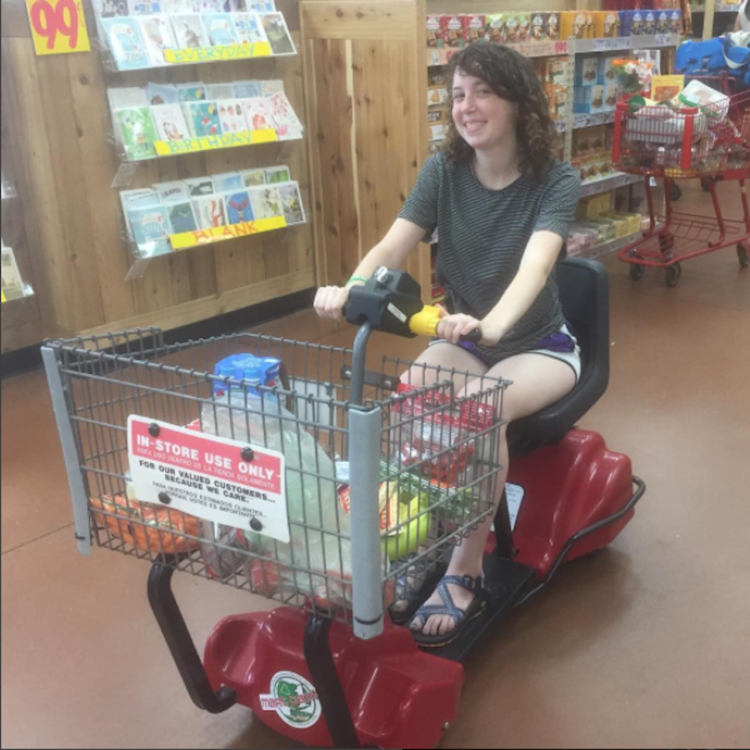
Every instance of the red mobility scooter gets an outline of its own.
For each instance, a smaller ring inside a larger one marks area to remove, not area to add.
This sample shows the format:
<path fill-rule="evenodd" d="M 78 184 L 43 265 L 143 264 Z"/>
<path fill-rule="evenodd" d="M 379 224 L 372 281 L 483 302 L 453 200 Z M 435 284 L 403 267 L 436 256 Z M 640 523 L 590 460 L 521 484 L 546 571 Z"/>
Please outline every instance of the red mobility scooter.
<path fill-rule="evenodd" d="M 509 426 L 510 474 L 487 548 L 484 579 L 490 602 L 482 615 L 461 629 L 459 638 L 441 648 L 420 650 L 407 629 L 394 624 L 387 608 L 404 577 L 422 584 L 421 601 L 429 596 L 453 547 L 479 522 L 495 512 L 498 431 L 502 423 L 502 396 L 511 383 L 483 379 L 479 393 L 457 399 L 457 372 L 445 373 L 435 386 L 405 389 L 398 379 L 410 363 L 388 358 L 378 371 L 365 367 L 369 336 L 376 330 L 409 336 L 430 331 L 417 283 L 405 273 L 380 269 L 367 285 L 352 290 L 346 318 L 359 328 L 352 351 L 245 334 L 168 346 L 158 330 L 127 332 L 97 339 L 48 342 L 43 351 L 73 496 L 78 544 L 87 553 L 91 542 L 151 561 L 147 595 L 191 698 L 198 707 L 218 714 L 237 703 L 251 708 L 260 720 L 289 739 L 316 747 L 434 747 L 458 716 L 466 656 L 506 615 L 545 588 L 562 564 L 609 545 L 630 520 L 646 486 L 633 475 L 629 458 L 609 450 L 600 435 L 574 426 L 608 388 L 610 343 L 607 276 L 600 263 L 571 258 L 558 263 L 556 273 L 565 315 L 579 339 L 583 360 L 582 376 L 574 391 L 553 406 Z M 287 523 L 292 534 L 271 539 L 267 517 L 259 510 L 240 531 L 205 523 L 174 501 L 178 489 L 135 500 L 127 487 L 134 464 L 133 445 L 124 445 L 123 425 L 130 414 L 148 415 L 151 436 L 197 419 L 193 427 L 215 435 L 221 411 L 229 417 L 231 436 L 248 465 L 266 448 L 279 448 L 286 458 Z M 169 585 L 175 569 L 219 580 L 281 602 L 274 611 L 226 617 L 217 624 L 200 658 Z M 210 362 L 237 348 L 268 355 L 285 364 L 269 378 L 235 377 L 197 365 L 198 355 Z M 221 401 L 221 393 L 234 387 L 241 395 L 237 401 Z M 328 494 L 335 492 L 335 512 L 327 517 Z M 327 449 L 303 447 L 309 436 Z M 335 473 L 325 467 L 336 457 Z"/>

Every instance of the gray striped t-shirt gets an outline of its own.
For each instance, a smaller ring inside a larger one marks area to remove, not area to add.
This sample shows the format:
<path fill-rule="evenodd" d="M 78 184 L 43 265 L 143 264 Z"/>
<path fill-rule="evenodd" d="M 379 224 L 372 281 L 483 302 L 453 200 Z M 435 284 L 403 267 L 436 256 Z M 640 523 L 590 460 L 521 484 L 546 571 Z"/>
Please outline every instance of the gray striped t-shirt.
<path fill-rule="evenodd" d="M 428 238 L 437 227 L 439 246 L 437 264 L 438 281 L 446 288 L 446 305 L 450 311 L 469 314 L 480 319 L 486 316 L 498 302 L 515 276 L 530 237 L 534 231 L 547 230 L 566 238 L 580 196 L 581 186 L 577 171 L 568 164 L 556 162 L 542 182 L 537 183 L 524 175 L 503 190 L 491 190 L 481 185 L 469 163 L 453 165 L 439 152 L 427 161 L 399 215 L 424 229 Z M 529 310 L 495 347 L 477 346 L 488 360 L 496 362 L 512 354 L 534 349 L 537 342 L 557 332 L 565 322 L 553 273 L 544 288 Z"/>

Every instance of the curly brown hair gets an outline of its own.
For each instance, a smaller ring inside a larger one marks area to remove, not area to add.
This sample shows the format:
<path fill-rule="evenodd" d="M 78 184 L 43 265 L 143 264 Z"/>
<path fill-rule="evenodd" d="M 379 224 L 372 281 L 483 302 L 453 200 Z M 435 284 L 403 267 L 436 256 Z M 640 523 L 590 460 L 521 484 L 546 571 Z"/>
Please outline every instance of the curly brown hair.
<path fill-rule="evenodd" d="M 476 43 L 469 46 L 454 55 L 449 62 L 450 99 L 449 104 L 453 107 L 452 82 L 456 70 L 481 79 L 501 98 L 517 104 L 517 119 L 516 126 L 519 149 L 519 168 L 522 173 L 539 181 L 543 180 L 553 163 L 553 146 L 555 131 L 549 112 L 548 98 L 540 80 L 530 60 L 514 50 L 501 45 Z M 465 162 L 472 158 L 474 150 L 459 134 L 451 117 L 446 138 L 442 149 L 449 161 L 455 164 Z"/>

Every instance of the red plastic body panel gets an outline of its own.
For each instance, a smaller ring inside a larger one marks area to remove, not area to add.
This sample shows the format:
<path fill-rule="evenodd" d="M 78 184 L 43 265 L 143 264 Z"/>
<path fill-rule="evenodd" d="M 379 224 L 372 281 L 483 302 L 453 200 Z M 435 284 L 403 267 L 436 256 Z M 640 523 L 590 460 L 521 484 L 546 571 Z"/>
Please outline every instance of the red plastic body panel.
<path fill-rule="evenodd" d="M 390 748 L 435 747 L 441 739 L 445 723 L 452 723 L 456 719 L 465 675 L 461 665 L 419 652 L 409 632 L 388 623 L 384 635 L 372 641 L 360 641 L 354 637 L 351 628 L 341 623 L 333 623 L 330 634 L 331 649 L 361 744 Z M 274 710 L 263 710 L 260 696 L 269 694 L 272 680 L 279 672 L 291 672 L 311 681 L 302 650 L 307 616 L 303 610 L 280 608 L 272 612 L 232 616 L 220 621 L 207 642 L 204 658 L 206 671 L 214 689 L 226 685 L 236 689 L 239 703 L 252 709 L 260 720 L 282 735 L 313 747 L 331 747 L 332 742 L 324 716 L 308 729 L 291 728 Z"/>
<path fill-rule="evenodd" d="M 361 744 L 382 747 L 418 748 L 435 747 L 442 738 L 444 725 L 456 719 L 464 678 L 463 666 L 419 651 L 407 630 L 387 624 L 384 635 L 372 641 L 358 641 L 346 624 L 334 622 L 330 634 L 331 649 Z M 526 492 L 514 533 L 519 563 L 535 568 L 539 577 L 544 577 L 569 539 L 581 530 L 624 508 L 633 493 L 631 462 L 626 456 L 608 450 L 600 435 L 573 429 L 560 443 L 512 460 L 509 481 L 522 486 Z M 215 690 L 224 684 L 236 690 L 239 703 L 252 709 L 260 720 L 280 734 L 313 747 L 330 747 L 332 742 L 324 716 L 307 729 L 287 725 L 276 710 L 265 710 L 260 697 L 269 695 L 276 674 L 289 671 L 311 682 L 303 651 L 307 612 L 283 607 L 273 612 L 231 616 L 219 622 L 206 644 L 204 667 Z M 610 544 L 632 517 L 633 512 L 578 543 L 569 553 L 568 561 Z"/>
<path fill-rule="evenodd" d="M 514 531 L 514 543 L 518 551 L 517 562 L 535 568 L 540 578 L 544 577 L 569 539 L 579 531 L 623 509 L 633 494 L 631 461 L 627 456 L 608 450 L 601 436 L 593 432 L 574 429 L 557 445 L 543 447 L 527 455 L 511 458 L 508 482 L 524 487 L 525 494 Z M 581 540 L 569 553 L 567 562 L 610 544 L 633 517 L 632 511 L 618 521 Z"/>

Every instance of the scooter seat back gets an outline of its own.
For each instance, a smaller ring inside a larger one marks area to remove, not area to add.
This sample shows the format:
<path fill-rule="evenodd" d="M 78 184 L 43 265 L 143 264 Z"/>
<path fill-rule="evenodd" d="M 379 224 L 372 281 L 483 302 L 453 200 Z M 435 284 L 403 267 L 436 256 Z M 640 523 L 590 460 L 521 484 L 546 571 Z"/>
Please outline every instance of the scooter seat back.
<path fill-rule="evenodd" d="M 512 423 L 509 429 L 509 437 L 514 443 L 531 441 L 554 442 L 561 440 L 592 407 L 606 391 L 609 380 L 610 361 L 609 304 L 609 287 L 606 269 L 600 262 L 579 258 L 567 258 L 556 265 L 555 273 L 564 314 L 571 326 L 581 348 L 582 364 L 581 378 L 571 393 L 556 403 L 530 416 Z"/>

